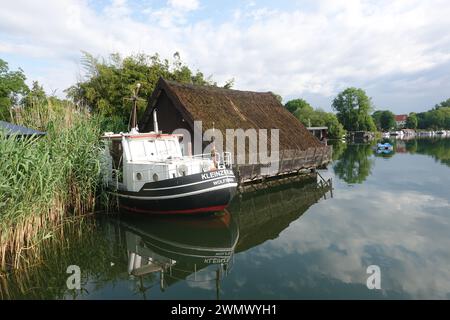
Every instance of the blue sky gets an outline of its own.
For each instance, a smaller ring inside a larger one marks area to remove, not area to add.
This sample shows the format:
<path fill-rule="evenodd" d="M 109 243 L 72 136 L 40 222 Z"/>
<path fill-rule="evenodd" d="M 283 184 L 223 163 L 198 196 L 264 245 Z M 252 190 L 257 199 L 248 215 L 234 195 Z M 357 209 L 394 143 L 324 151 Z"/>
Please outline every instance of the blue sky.
<path fill-rule="evenodd" d="M 22 68 L 30 81 L 39 80 L 47 91 L 62 96 L 63 90 L 84 76 L 80 63 L 81 51 L 86 51 L 98 56 L 106 56 L 114 51 L 125 55 L 135 53 L 158 53 L 169 60 L 177 50 L 189 66 L 212 76 L 220 84 L 231 78 L 235 78 L 235 89 L 277 92 L 285 101 L 299 97 L 307 99 L 313 106 L 330 110 L 331 101 L 338 92 L 349 86 L 361 87 L 371 96 L 376 109 L 390 109 L 397 113 L 427 110 L 450 95 L 450 2 L 443 0 L 420 1 L 362 0 L 232 1 L 180 0 L 100 0 L 73 0 L 9 1 L 3 0 L 0 12 L 0 57 L 8 62 L 11 69 Z"/>

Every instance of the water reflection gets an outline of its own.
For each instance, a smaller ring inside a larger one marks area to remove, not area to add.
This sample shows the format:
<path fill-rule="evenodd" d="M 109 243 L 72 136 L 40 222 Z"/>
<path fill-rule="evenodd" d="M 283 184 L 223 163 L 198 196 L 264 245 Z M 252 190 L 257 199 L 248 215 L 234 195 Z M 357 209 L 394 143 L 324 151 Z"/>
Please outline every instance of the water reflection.
<path fill-rule="evenodd" d="M 331 186 L 318 183 L 315 176 L 299 181 L 278 181 L 266 188 L 262 184 L 262 188 L 246 192 L 234 200 L 231 206 L 230 210 L 239 222 L 240 238 L 237 247 L 237 252 L 244 251 L 261 244 L 270 239 L 276 239 L 282 231 L 306 212 L 310 206 L 316 203 L 321 199 L 326 199 L 331 196 Z"/>
<path fill-rule="evenodd" d="M 65 232 L 65 236 L 43 250 L 44 264 L 7 278 L 0 276 L 0 297 L 8 298 L 54 299 L 58 298 L 95 299 L 178 299 L 337 298 L 450 298 L 450 245 L 449 234 L 450 190 L 450 139 L 419 139 L 407 140 L 391 139 L 394 149 L 392 157 L 382 158 L 376 155 L 373 145 L 361 145 L 341 144 L 334 148 L 335 162 L 322 175 L 333 180 L 333 198 L 330 188 L 317 183 L 316 177 L 302 180 L 273 181 L 268 185 L 253 186 L 234 199 L 228 211 L 218 216 L 198 218 L 151 218 L 140 216 L 105 217 L 97 219 L 95 228 L 81 228 L 82 234 Z M 366 286 L 366 267 L 372 264 L 379 265 L 382 271 L 382 291 L 368 290 Z M 79 265 L 82 271 L 82 290 L 75 292 L 66 288 L 67 270 L 68 265 Z"/>
<path fill-rule="evenodd" d="M 95 221 L 95 229 L 89 226 L 89 230 L 80 234 L 66 233 L 63 239 L 46 250 L 45 262 L 55 261 L 41 266 L 20 271 L 1 279 L 0 292 L 2 298 L 15 299 L 31 298 L 36 299 L 52 299 L 143 298 L 221 298 L 222 284 L 227 277 L 234 272 L 234 255 L 252 250 L 269 240 L 277 239 L 281 233 L 302 215 L 315 203 L 321 199 L 330 197 L 330 186 L 318 183 L 316 175 L 300 179 L 287 179 L 253 187 L 235 198 L 228 211 L 213 216 L 195 217 L 149 217 L 138 215 L 124 215 L 100 217 Z M 79 265 L 82 272 L 81 290 L 76 291 L 67 289 L 66 280 L 68 276 L 66 270 L 69 265 Z M 209 292 L 206 297 L 201 295 L 205 292 Z"/>
<path fill-rule="evenodd" d="M 128 261 L 128 274 L 137 277 L 152 276 L 152 280 L 158 279 L 160 290 L 163 291 L 179 281 L 202 282 L 214 281 L 218 295 L 220 281 L 228 273 L 231 266 L 232 257 L 239 237 L 239 231 L 235 221 L 230 213 L 225 212 L 219 216 L 191 217 L 147 217 L 140 215 L 124 215 L 118 220 L 109 222 L 119 224 L 118 234 L 112 235 L 116 239 L 124 240 L 126 244 Z"/>
<path fill-rule="evenodd" d="M 431 137 L 414 138 L 409 136 L 401 139 L 387 139 L 388 142 L 394 145 L 395 153 L 399 153 L 420 154 L 427 155 L 444 164 L 450 166 L 450 137 Z"/>
<path fill-rule="evenodd" d="M 137 291 L 146 299 L 151 289 L 158 285 L 161 293 L 181 281 L 192 287 L 214 290 L 216 299 L 220 298 L 221 281 L 231 272 L 233 264 L 233 254 L 246 251 L 271 239 L 276 239 L 283 230 L 296 220 L 313 204 L 326 197 L 330 189 L 330 185 L 318 184 L 316 175 L 299 180 L 286 179 L 261 185 L 249 187 L 250 189 L 236 197 L 228 210 L 215 216 L 195 217 L 148 217 L 137 215 L 123 215 L 118 219 L 111 219 L 107 222 L 115 226 L 110 229 L 109 239 L 126 243 L 121 246 L 127 248 L 127 272 L 138 284 Z"/>
<path fill-rule="evenodd" d="M 416 139 L 408 136 L 403 139 L 383 139 L 364 144 L 348 144 L 340 142 L 334 142 L 333 147 L 333 161 L 334 159 L 333 169 L 336 176 L 349 184 L 361 184 L 370 176 L 375 162 L 373 157 L 391 158 L 397 154 L 402 154 L 406 153 L 427 155 L 444 164 L 450 167 L 450 139 L 442 138 L 424 138 Z M 394 145 L 393 151 L 387 152 L 379 152 L 376 148 L 376 143 L 387 143 Z"/>
<path fill-rule="evenodd" d="M 450 166 L 450 138 L 421 139 L 413 140 L 405 142 L 406 150 L 410 153 L 414 153 L 427 155 L 431 157 L 445 165 Z"/>
<path fill-rule="evenodd" d="M 371 157 L 373 154 L 373 148 L 374 144 L 348 144 L 345 148 L 340 157 L 333 165 L 333 169 L 336 175 L 341 179 L 350 184 L 360 183 L 364 182 L 371 173 L 371 171 L 374 161 Z"/>

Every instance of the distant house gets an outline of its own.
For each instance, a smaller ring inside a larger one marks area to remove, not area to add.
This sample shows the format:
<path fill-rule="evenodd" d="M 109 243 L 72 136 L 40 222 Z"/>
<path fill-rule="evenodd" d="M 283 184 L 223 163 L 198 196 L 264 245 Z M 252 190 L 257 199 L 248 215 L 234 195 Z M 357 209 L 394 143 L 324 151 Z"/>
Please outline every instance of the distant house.
<path fill-rule="evenodd" d="M 408 117 L 406 114 L 401 114 L 403 115 L 395 115 L 395 119 L 396 125 L 398 128 L 404 128 L 406 126 L 406 122 Z"/>
<path fill-rule="evenodd" d="M 322 143 L 327 144 L 328 134 L 328 127 L 324 126 L 322 127 L 307 127 L 307 130 L 311 133 L 322 142 Z"/>
<path fill-rule="evenodd" d="M 190 133 L 193 146 L 194 130 L 194 121 L 202 121 L 202 133 L 209 129 L 220 130 L 224 136 L 224 143 L 226 129 L 267 129 L 270 133 L 270 129 L 279 129 L 279 145 L 281 170 L 296 171 L 308 165 L 299 160 L 295 164 L 293 160 L 300 156 L 307 158 L 309 167 L 317 167 L 330 160 L 331 152 L 331 147 L 325 146 L 312 134 L 306 129 L 304 125 L 281 104 L 271 92 L 255 92 L 234 90 L 210 86 L 201 86 L 177 83 L 160 78 L 156 87 L 148 102 L 148 106 L 139 124 L 140 132 L 154 131 L 152 113 L 157 110 L 159 128 L 166 132 L 172 132 L 177 129 L 185 129 Z M 247 179 L 258 176 L 259 168 L 242 165 L 236 168 L 242 178 L 243 174 Z M 288 168 L 283 168 L 283 159 L 291 161 Z M 233 160 L 237 157 L 236 148 L 233 153 Z M 249 152 L 246 145 L 246 158 L 248 159 Z M 272 149 L 268 138 L 268 150 Z M 203 143 L 205 147 L 208 143 Z"/>
<path fill-rule="evenodd" d="M 46 133 L 22 126 L 3 121 L 0 121 L 0 131 L 6 132 L 6 136 L 9 136 L 14 135 L 20 137 L 29 137 L 34 135 L 37 136 L 42 136 L 46 134 Z"/>

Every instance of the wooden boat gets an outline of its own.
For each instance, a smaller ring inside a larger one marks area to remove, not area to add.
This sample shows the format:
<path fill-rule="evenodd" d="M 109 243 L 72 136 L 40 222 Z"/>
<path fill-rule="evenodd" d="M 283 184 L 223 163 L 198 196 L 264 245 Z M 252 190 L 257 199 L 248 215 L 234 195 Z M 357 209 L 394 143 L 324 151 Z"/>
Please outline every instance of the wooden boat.
<path fill-rule="evenodd" d="M 220 211 L 227 207 L 236 192 L 237 185 L 235 177 L 231 167 L 231 154 L 225 152 L 221 154 L 215 152 L 194 156 L 183 156 L 179 139 L 183 135 L 171 134 L 164 134 L 158 130 L 156 110 L 153 115 L 155 132 L 139 133 L 136 122 L 136 102 L 132 113 L 131 130 L 127 133 L 106 133 L 101 137 L 105 140 L 104 159 L 103 163 L 104 181 L 111 193 L 118 197 L 119 206 L 121 210 L 147 214 L 188 214 Z M 137 89 L 134 98 L 137 101 Z"/>

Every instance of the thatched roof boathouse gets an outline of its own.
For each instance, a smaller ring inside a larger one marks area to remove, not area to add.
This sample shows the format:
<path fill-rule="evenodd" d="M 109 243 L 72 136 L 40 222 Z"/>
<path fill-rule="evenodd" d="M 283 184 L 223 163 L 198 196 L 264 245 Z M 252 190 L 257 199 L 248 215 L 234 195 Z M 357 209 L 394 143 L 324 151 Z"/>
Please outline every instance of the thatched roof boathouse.
<path fill-rule="evenodd" d="M 294 173 L 302 170 L 315 168 L 328 163 L 331 159 L 331 146 L 325 146 L 305 128 L 303 124 L 284 108 L 271 92 L 255 92 L 234 90 L 209 86 L 199 86 L 168 81 L 161 78 L 149 100 L 148 105 L 140 122 L 139 127 L 141 132 L 154 131 L 152 113 L 156 107 L 159 126 L 166 132 L 172 132 L 177 129 L 185 129 L 191 134 L 191 146 L 194 145 L 194 132 L 199 130 L 196 121 L 202 121 L 201 129 L 202 133 L 209 129 L 218 130 L 223 133 L 224 146 L 227 142 L 225 133 L 227 129 L 241 129 L 245 131 L 249 129 L 267 129 L 267 152 L 272 153 L 271 137 L 270 129 L 278 129 L 279 152 L 276 157 L 278 162 L 275 170 L 260 170 L 268 167 L 268 164 L 250 162 L 252 156 L 260 159 L 260 152 L 256 155 L 249 151 L 249 144 L 247 140 L 244 154 L 236 149 L 222 151 L 232 151 L 235 171 L 241 183 L 276 175 Z M 240 156 L 245 157 L 246 163 L 236 162 Z M 211 143 L 204 142 L 203 147 Z M 234 145 L 237 145 L 235 137 Z"/>

